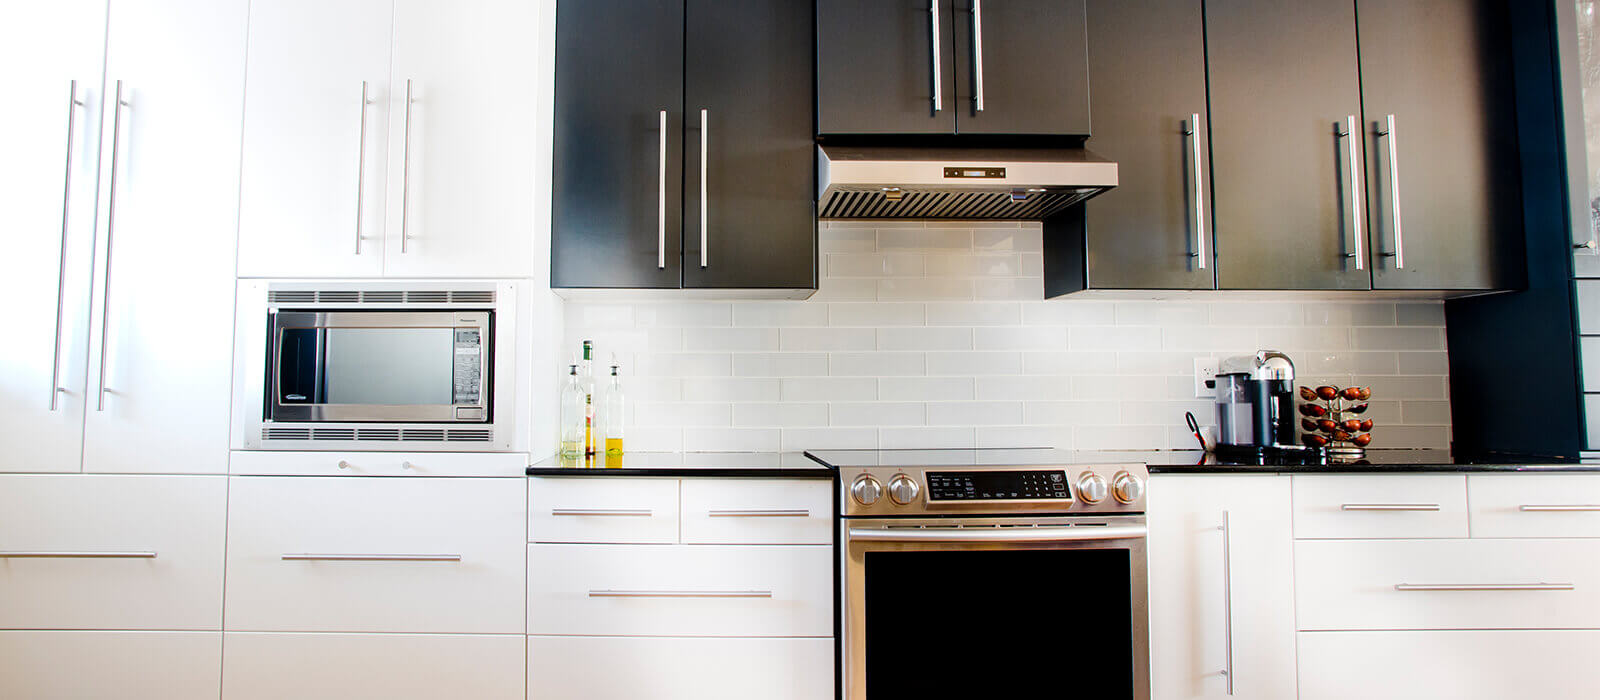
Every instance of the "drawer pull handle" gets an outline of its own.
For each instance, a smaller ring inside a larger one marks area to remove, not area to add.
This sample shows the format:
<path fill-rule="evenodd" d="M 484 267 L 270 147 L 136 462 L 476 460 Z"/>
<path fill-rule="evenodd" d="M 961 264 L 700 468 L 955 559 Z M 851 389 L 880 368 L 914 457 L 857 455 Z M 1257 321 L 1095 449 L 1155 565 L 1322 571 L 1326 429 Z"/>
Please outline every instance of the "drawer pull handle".
<path fill-rule="evenodd" d="M 630 517 L 649 517 L 653 515 L 653 511 L 649 509 L 552 509 L 551 514 L 555 516 L 607 516 Z"/>
<path fill-rule="evenodd" d="M 1409 584 L 1403 583 L 1394 585 L 1396 591 L 1568 591 L 1575 590 L 1575 585 L 1570 583 L 1538 583 L 1516 584 Z"/>
<path fill-rule="evenodd" d="M 809 517 L 812 512 L 808 509 L 776 509 L 772 510 L 708 510 L 709 517 Z"/>
<path fill-rule="evenodd" d="M 1417 504 L 1342 504 L 1341 511 L 1377 511 L 1400 512 L 1436 512 L 1442 509 L 1439 504 Z"/>
<path fill-rule="evenodd" d="M 300 553 L 286 553 L 281 556 L 282 561 L 386 561 L 409 562 L 458 562 L 462 561 L 462 556 L 457 554 L 322 554 Z"/>
<path fill-rule="evenodd" d="M 0 558 L 60 558 L 83 559 L 152 559 L 157 558 L 156 552 L 148 551 L 124 552 L 66 551 L 13 551 L 11 552 L 0 552 Z"/>
<path fill-rule="evenodd" d="M 1525 512 L 1600 512 L 1600 505 L 1521 505 L 1519 510 Z"/>
<path fill-rule="evenodd" d="M 592 598 L 773 598 L 773 592 L 760 590 L 730 591 L 660 591 L 638 590 L 590 590 L 587 595 Z"/>

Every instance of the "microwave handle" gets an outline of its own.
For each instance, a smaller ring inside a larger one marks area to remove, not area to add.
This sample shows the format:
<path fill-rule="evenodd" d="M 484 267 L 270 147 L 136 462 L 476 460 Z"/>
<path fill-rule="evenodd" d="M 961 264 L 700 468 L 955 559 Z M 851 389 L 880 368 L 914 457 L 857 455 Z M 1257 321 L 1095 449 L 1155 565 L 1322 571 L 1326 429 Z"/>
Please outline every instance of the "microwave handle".
<path fill-rule="evenodd" d="M 985 543 L 1096 541 L 1143 539 L 1148 533 L 1145 525 L 1102 526 L 1075 526 L 1020 528 L 939 528 L 915 529 L 848 529 L 848 539 L 854 542 L 916 542 Z"/>

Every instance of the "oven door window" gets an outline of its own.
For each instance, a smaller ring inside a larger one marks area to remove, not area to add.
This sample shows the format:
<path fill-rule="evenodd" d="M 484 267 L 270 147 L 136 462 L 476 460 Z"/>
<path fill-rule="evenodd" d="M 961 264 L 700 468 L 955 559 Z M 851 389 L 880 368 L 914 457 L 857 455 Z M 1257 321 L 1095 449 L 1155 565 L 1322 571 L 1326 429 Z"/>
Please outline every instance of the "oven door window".
<path fill-rule="evenodd" d="M 1126 548 L 1095 549 L 1020 549 L 867 551 L 864 556 L 865 662 L 867 697 L 873 700 L 948 698 L 1088 698 L 1118 700 L 1135 697 L 1133 646 L 1134 642 L 1131 554 Z"/>

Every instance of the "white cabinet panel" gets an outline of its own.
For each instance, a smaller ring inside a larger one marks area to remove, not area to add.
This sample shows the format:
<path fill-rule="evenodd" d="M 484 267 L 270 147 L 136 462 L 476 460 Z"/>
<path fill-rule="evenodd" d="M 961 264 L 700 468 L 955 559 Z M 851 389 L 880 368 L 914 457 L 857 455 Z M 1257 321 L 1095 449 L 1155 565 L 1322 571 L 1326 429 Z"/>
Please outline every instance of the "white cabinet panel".
<path fill-rule="evenodd" d="M 677 546 L 561 545 L 531 544 L 528 551 L 528 628 L 529 634 L 566 635 L 792 636 L 831 636 L 834 624 L 832 546 Z"/>
<path fill-rule="evenodd" d="M 628 638 L 606 637 L 532 637 L 528 638 L 528 700 L 751 700 L 831 700 L 834 696 L 833 639 Z"/>
<path fill-rule="evenodd" d="M 399 635 L 239 633 L 227 632 L 221 695 L 227 700 L 345 700 L 351 698 L 382 698 L 390 700 L 459 698 L 477 700 L 521 700 L 524 696 L 524 637 L 520 635 Z"/>
<path fill-rule="evenodd" d="M 1295 543 L 1296 591 L 1299 628 L 1307 630 L 1567 628 L 1600 628 L 1600 540 L 1558 540 L 1464 539 L 1460 540 L 1305 541 Z M 1519 590 L 1515 587 L 1542 584 L 1568 586 L 1572 590 Z M 1434 590 L 1441 587 L 1470 589 Z"/>
<path fill-rule="evenodd" d="M 1282 700 L 1295 697 L 1294 603 L 1289 476 L 1173 476 L 1161 475 L 1150 480 L 1148 526 L 1150 636 L 1153 697 L 1163 700 L 1218 698 Z M 1225 675 L 1230 652 L 1235 676 L 1231 692 Z"/>
<path fill-rule="evenodd" d="M 521 479 L 425 479 L 285 477 L 232 477 L 227 560 L 226 630 L 267 631 L 522 633 L 524 597 L 524 505 Z"/>
<path fill-rule="evenodd" d="M 21 700 L 96 700 L 109 697 L 121 700 L 213 700 L 218 697 L 222 633 L 210 632 L 0 631 L 0 697 Z"/>
<path fill-rule="evenodd" d="M 1586 446 L 1592 450 L 1600 450 L 1600 394 L 1589 394 L 1584 396 L 1584 400 L 1586 435 Z"/>
<path fill-rule="evenodd" d="M 230 473 L 238 475 L 299 476 L 397 476 L 408 477 L 453 476 L 517 477 L 525 475 L 528 458 L 524 453 L 295 452 L 266 451 L 262 452 L 236 451 L 230 455 Z"/>
<path fill-rule="evenodd" d="M 246 31 L 246 0 L 151 0 L 110 3 L 106 66 L 108 100 L 121 82 L 124 106 L 103 116 L 99 258 L 91 327 L 97 330 L 90 348 L 90 380 L 84 455 L 85 472 L 225 473 L 227 459 L 240 138 Z"/>
<path fill-rule="evenodd" d="M 557 477 L 528 478 L 529 541 L 559 543 L 629 543 L 652 544 L 677 543 L 679 532 L 679 483 L 677 479 Z"/>
<path fill-rule="evenodd" d="M 0 475 L 0 627 L 44 629 L 132 629 L 215 630 L 221 627 L 225 512 L 228 486 L 224 477 L 57 475 Z"/>
<path fill-rule="evenodd" d="M 1584 334 L 1600 334 L 1600 280 L 1588 279 L 1580 279 L 1575 282 L 1580 332 Z"/>
<path fill-rule="evenodd" d="M 1465 477 L 1458 474 L 1436 475 L 1371 475 L 1293 475 L 1294 536 L 1299 539 L 1342 538 L 1440 538 L 1468 536 Z"/>
<path fill-rule="evenodd" d="M 389 98 L 389 53 L 393 8 L 392 0 L 256 0 L 251 2 L 239 216 L 239 275 L 243 277 L 288 276 L 378 276 L 382 271 Z M 364 84 L 367 106 L 362 106 Z"/>
<path fill-rule="evenodd" d="M 833 510 L 834 484 L 829 480 L 685 479 L 681 483 L 682 542 L 701 544 L 831 544 L 833 540 Z"/>
<path fill-rule="evenodd" d="M 0 471 L 69 472 L 80 470 L 88 312 L 88 286 L 94 230 L 94 210 L 106 1 L 64 0 L 60 2 L 9 3 L 0 26 L 0 82 L 5 85 L 4 127 L 0 132 L 0 203 L 6 252 L 0 256 L 0 297 L 21 302 L 7 305 L 6 342 L 0 348 L 0 444 L 7 446 L 0 458 Z"/>
<path fill-rule="evenodd" d="M 1473 537 L 1486 538 L 1509 537 L 1600 538 L 1600 475 L 1524 474 L 1475 474 L 1468 476 L 1468 489 Z"/>
<path fill-rule="evenodd" d="M 1590 393 L 1600 393 L 1600 337 L 1580 337 L 1580 359 L 1582 368 L 1583 386 L 1583 391 Z"/>
<path fill-rule="evenodd" d="M 1300 658 L 1300 700 L 1511 700 L 1516 699 L 1567 700 L 1591 700 L 1600 686 L 1600 666 L 1593 661 L 1600 652 L 1600 631 L 1449 631 L 1443 632 L 1311 632 L 1298 635 Z"/>

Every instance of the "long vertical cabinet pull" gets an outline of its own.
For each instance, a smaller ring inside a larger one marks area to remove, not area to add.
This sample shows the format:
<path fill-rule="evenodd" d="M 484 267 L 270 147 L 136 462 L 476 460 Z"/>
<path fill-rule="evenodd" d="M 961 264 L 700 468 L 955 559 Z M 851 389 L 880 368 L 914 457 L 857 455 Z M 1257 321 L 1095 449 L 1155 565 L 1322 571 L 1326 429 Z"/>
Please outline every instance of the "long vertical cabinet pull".
<path fill-rule="evenodd" d="M 97 411 L 104 411 L 105 407 L 107 368 L 106 370 L 107 350 L 109 344 L 110 310 L 113 252 L 113 236 L 115 228 L 121 128 L 120 124 L 123 107 L 129 104 L 123 100 L 123 80 L 117 80 L 115 90 L 112 151 L 108 198 L 105 272 L 102 284 L 100 351 L 98 375 L 98 386 Z"/>
<path fill-rule="evenodd" d="M 1194 201 L 1196 220 L 1196 253 L 1198 269 L 1207 269 L 1206 235 L 1203 175 L 1201 161 L 1201 136 L 1200 113 L 1192 113 L 1189 132 L 1191 138 L 1194 190 Z"/>
<path fill-rule="evenodd" d="M 1404 269 L 1403 219 L 1401 209 L 1400 186 L 1398 176 L 1398 163 L 1396 135 L 1396 116 L 1390 113 L 1386 118 L 1386 130 L 1378 131 L 1378 136 L 1386 138 L 1389 162 L 1391 201 L 1394 223 L 1395 249 L 1394 253 L 1383 253 L 1383 257 L 1395 257 L 1395 269 Z"/>
<path fill-rule="evenodd" d="M 409 148 L 411 132 L 411 118 L 413 98 L 413 79 L 407 79 L 406 86 L 404 125 L 402 170 L 401 253 L 405 255 L 408 251 L 409 185 Z"/>
<path fill-rule="evenodd" d="M 975 86 L 975 111 L 980 112 L 984 111 L 984 79 L 983 56 L 983 35 L 981 21 L 981 0 L 973 0 L 973 19 Z"/>
<path fill-rule="evenodd" d="M 929 4 L 930 20 L 930 45 L 933 85 L 933 93 L 932 100 L 934 113 L 942 111 L 942 73 L 940 59 L 940 26 L 938 6 L 939 0 L 930 0 Z"/>
<path fill-rule="evenodd" d="M 1226 681 L 1227 695 L 1234 695 L 1234 678 L 1231 580 L 1231 536 L 1229 511 L 1225 510 L 1222 513 L 1222 523 L 1219 529 L 1222 535 L 1224 600 L 1225 667 L 1222 673 Z"/>
<path fill-rule="evenodd" d="M 362 237 L 361 233 L 364 210 L 364 196 L 365 150 L 367 123 L 367 108 L 371 101 L 369 97 L 369 81 L 362 81 L 358 149 L 358 166 L 357 203 L 355 227 L 355 254 L 360 255 Z"/>
<path fill-rule="evenodd" d="M 658 269 L 665 269 L 666 212 L 667 162 L 667 110 L 660 110 L 659 116 L 658 200 Z"/>
<path fill-rule="evenodd" d="M 707 160 L 708 150 L 708 138 L 707 131 L 709 110 L 703 108 L 700 113 L 701 130 L 700 161 L 700 268 L 708 268 L 708 189 L 708 164 Z"/>
<path fill-rule="evenodd" d="M 1364 230 L 1362 222 L 1362 201 L 1365 195 L 1360 178 L 1360 151 L 1361 141 L 1358 137 L 1357 127 L 1358 123 L 1356 115 L 1348 115 L 1345 136 L 1348 140 L 1350 184 L 1351 221 L 1353 244 L 1353 253 L 1346 255 L 1355 259 L 1355 270 L 1365 270 L 1364 254 L 1362 241 Z"/>
<path fill-rule="evenodd" d="M 67 131 L 60 241 L 58 269 L 58 288 L 56 308 L 52 371 L 49 408 L 53 412 L 59 408 L 59 395 L 63 390 L 60 384 L 61 348 L 65 286 L 72 172 L 74 161 L 74 151 L 77 107 L 86 104 L 77 99 L 77 80 L 72 80 L 69 84 Z"/>

